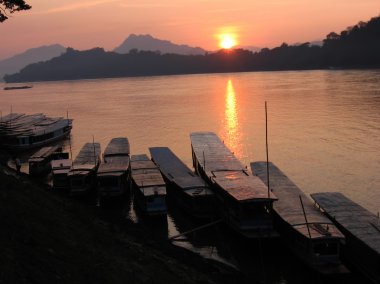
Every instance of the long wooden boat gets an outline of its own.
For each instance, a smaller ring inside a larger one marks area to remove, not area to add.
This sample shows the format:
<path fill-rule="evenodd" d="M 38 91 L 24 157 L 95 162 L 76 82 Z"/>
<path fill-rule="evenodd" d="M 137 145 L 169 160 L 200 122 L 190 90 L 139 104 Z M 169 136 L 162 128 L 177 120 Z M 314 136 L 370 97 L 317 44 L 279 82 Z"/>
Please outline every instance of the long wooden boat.
<path fill-rule="evenodd" d="M 157 166 L 149 159 L 147 155 L 144 154 L 140 155 L 132 155 L 131 160 L 131 175 L 134 188 L 134 199 L 141 210 L 148 215 L 159 215 L 166 214 L 167 211 L 166 206 L 166 185 Z"/>
<path fill-rule="evenodd" d="M 333 273 L 348 272 L 341 263 L 339 256 L 340 254 L 340 244 L 344 237 L 334 224 L 317 209 L 309 198 L 276 166 L 270 162 L 269 165 L 270 187 L 274 194 L 278 197 L 278 201 L 273 205 L 274 213 L 274 226 L 291 251 L 304 262 L 317 271 L 323 273 Z M 253 174 L 256 175 L 267 185 L 267 162 L 255 162 L 250 164 Z M 304 207 L 305 213 L 304 215 L 302 206 Z M 302 200 L 301 204 L 300 196 Z"/>
<path fill-rule="evenodd" d="M 127 138 L 119 137 L 121 138 L 113 138 L 107 146 L 103 155 L 103 163 L 99 167 L 97 174 L 98 187 L 100 195 L 104 197 L 109 195 L 109 197 L 123 195 L 121 194 L 125 193 L 128 186 L 128 177 L 130 169 L 130 147 L 129 142 Z"/>
<path fill-rule="evenodd" d="M 346 242 L 343 247 L 344 257 L 346 260 L 360 270 L 370 279 L 375 283 L 380 283 L 380 218 L 366 209 L 351 200 L 339 192 L 328 192 L 324 193 L 315 193 L 310 195 L 319 207 L 334 224 L 339 228 L 346 238 Z"/>
<path fill-rule="evenodd" d="M 29 169 L 29 175 L 34 176 L 39 176 L 43 175 L 47 173 L 51 170 L 51 163 L 50 163 L 53 157 L 53 154 L 59 150 L 61 146 L 51 146 L 47 147 L 42 148 L 34 154 L 28 159 Z"/>
<path fill-rule="evenodd" d="M 194 167 L 197 173 L 198 173 L 213 186 L 220 206 L 220 211 L 223 216 L 226 223 L 242 235 L 249 238 L 273 236 L 272 204 L 276 199 L 274 194 L 270 192 L 261 180 L 257 176 L 252 176 L 228 148 L 224 144 L 215 133 L 209 132 L 195 132 L 190 134 Z"/>
<path fill-rule="evenodd" d="M 213 192 L 205 181 L 188 168 L 168 147 L 154 147 L 149 148 L 153 162 L 158 166 L 164 178 L 170 186 L 168 188 L 175 198 L 177 203 L 184 209 L 192 215 L 199 218 L 212 216 L 215 210 L 215 197 Z"/>
<path fill-rule="evenodd" d="M 44 146 L 45 145 L 64 138 L 65 137 L 70 134 L 72 127 L 72 119 L 67 119 L 60 117 L 52 118 L 48 117 L 43 114 L 35 114 L 29 115 L 13 113 L 0 118 L 0 143 L 3 147 L 13 151 L 23 151 Z"/>
<path fill-rule="evenodd" d="M 9 86 L 2 88 L 5 90 L 9 90 L 24 89 L 28 89 L 34 87 L 29 85 L 28 85 L 25 85 L 21 86 Z"/>
<path fill-rule="evenodd" d="M 52 172 L 52 180 L 53 188 L 58 189 L 69 189 L 70 186 L 68 177 L 68 173 L 69 173 L 72 166 L 72 161 L 69 157 L 69 154 L 66 152 L 62 152 L 58 153 L 54 153 L 52 156 L 51 164 Z"/>
<path fill-rule="evenodd" d="M 68 174 L 68 177 L 70 185 L 70 195 L 80 195 L 86 193 L 96 186 L 96 173 L 100 163 L 100 151 L 101 151 L 99 143 L 86 143 L 82 148 L 79 153 L 76 157 Z"/>

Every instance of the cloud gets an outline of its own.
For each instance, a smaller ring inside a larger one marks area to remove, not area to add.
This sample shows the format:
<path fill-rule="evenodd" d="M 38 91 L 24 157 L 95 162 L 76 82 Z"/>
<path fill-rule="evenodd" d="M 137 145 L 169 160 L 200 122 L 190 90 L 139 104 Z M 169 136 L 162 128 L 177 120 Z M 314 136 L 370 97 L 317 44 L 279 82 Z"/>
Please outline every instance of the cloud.
<path fill-rule="evenodd" d="M 61 13 L 74 11 L 86 8 L 88 8 L 101 5 L 108 4 L 116 2 L 120 2 L 117 0 L 99 0 L 97 1 L 91 1 L 83 2 L 72 4 L 70 4 L 58 7 L 40 11 L 37 11 L 33 14 L 48 14 Z"/>

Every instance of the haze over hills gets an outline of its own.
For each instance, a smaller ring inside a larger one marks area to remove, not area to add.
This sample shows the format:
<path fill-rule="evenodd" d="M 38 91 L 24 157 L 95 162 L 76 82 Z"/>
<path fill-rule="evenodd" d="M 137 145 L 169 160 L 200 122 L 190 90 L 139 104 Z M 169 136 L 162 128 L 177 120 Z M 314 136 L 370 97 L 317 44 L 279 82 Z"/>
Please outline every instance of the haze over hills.
<path fill-rule="evenodd" d="M 134 49 L 146 51 L 151 51 L 155 52 L 158 51 L 162 54 L 169 54 L 192 55 L 202 55 L 206 53 L 206 51 L 199 47 L 191 47 L 187 45 L 181 44 L 182 45 L 175 44 L 167 40 L 163 40 L 155 38 L 148 34 L 146 35 L 139 35 L 131 34 L 121 45 L 113 50 L 113 51 L 117 53 L 124 54 L 129 53 L 130 50 Z"/>
<path fill-rule="evenodd" d="M 0 81 L 2 81 L 5 74 L 11 74 L 19 72 L 23 68 L 28 65 L 32 63 L 49 60 L 54 57 L 56 57 L 60 55 L 66 51 L 66 48 L 59 44 L 55 44 L 51 45 L 43 46 L 29 49 L 24 52 L 11 57 L 0 61 Z"/>

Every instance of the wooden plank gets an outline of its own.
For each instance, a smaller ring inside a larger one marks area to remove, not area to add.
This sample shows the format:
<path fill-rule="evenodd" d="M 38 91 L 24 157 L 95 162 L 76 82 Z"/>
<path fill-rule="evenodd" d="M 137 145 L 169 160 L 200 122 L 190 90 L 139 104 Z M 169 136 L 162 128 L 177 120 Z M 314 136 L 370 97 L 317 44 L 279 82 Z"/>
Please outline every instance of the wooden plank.
<path fill-rule="evenodd" d="M 304 225 L 306 223 L 299 197 L 301 196 L 309 225 L 309 227 L 312 238 L 319 238 L 323 237 L 327 234 L 333 237 L 343 238 L 343 236 L 330 220 L 320 212 L 318 208 L 315 207 L 313 203 L 294 182 L 289 179 L 280 169 L 271 162 L 269 162 L 270 183 L 271 189 L 278 198 L 278 201 L 274 203 L 273 208 L 280 217 L 291 226 L 292 226 L 305 236 L 309 237 L 307 229 Z M 256 175 L 267 185 L 267 163 L 261 161 L 251 163 L 252 173 Z M 304 224 L 301 226 L 296 224 Z M 328 231 L 324 230 L 328 227 Z"/>
<path fill-rule="evenodd" d="M 268 194 L 267 188 L 259 178 L 249 174 L 240 162 L 228 148 L 224 144 L 216 134 L 211 132 L 194 132 L 190 134 L 193 152 L 193 153 L 197 162 L 207 178 L 211 183 L 216 184 L 219 188 L 227 193 L 232 198 L 240 202 L 252 200 L 268 200 L 273 201 L 277 199 L 273 193 Z"/>
<path fill-rule="evenodd" d="M 346 230 L 353 236 L 359 239 L 380 256 L 380 232 L 375 228 L 380 227 L 380 221 L 377 216 L 345 196 L 341 193 L 337 192 L 327 192 L 323 193 L 315 193 L 310 195 L 327 215 L 331 219 Z M 350 211 L 353 209 L 354 207 L 354 211 Z"/>

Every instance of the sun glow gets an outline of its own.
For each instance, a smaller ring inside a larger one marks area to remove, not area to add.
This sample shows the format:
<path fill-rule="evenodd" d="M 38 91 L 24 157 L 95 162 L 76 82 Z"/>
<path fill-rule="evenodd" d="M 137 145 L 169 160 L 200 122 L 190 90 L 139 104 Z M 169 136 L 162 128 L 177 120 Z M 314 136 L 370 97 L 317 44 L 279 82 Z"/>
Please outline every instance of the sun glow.
<path fill-rule="evenodd" d="M 229 49 L 233 47 L 237 44 L 235 37 L 233 34 L 222 34 L 218 37 L 220 38 L 219 46 L 224 49 Z"/>

